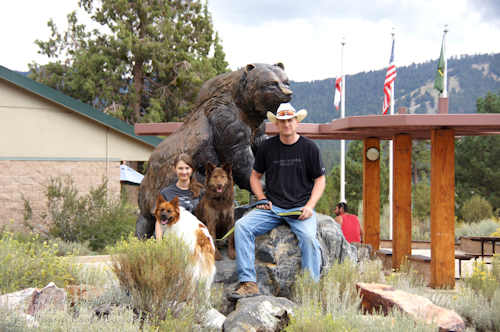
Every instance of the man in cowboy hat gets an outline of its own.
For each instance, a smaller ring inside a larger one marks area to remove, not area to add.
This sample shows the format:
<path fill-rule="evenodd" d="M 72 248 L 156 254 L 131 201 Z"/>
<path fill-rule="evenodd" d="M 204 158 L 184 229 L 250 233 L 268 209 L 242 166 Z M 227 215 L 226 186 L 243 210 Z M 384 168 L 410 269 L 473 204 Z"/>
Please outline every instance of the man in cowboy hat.
<path fill-rule="evenodd" d="M 268 119 L 276 125 L 279 131 L 279 135 L 262 142 L 257 151 L 252 173 L 250 177 L 250 184 L 253 192 L 259 201 L 257 207 L 236 222 L 234 235 L 236 248 L 237 273 L 240 283 L 238 288 L 227 295 L 228 300 L 233 301 L 243 298 L 261 295 L 256 283 L 255 260 L 255 237 L 264 234 L 286 222 L 298 239 L 301 252 L 301 264 L 303 269 L 308 269 L 317 281 L 320 276 L 321 257 L 319 243 L 316 238 L 316 230 L 317 224 L 314 209 L 325 188 L 325 171 L 319 150 L 313 141 L 296 133 L 299 123 L 308 115 L 306 110 L 295 111 L 290 103 L 282 103 L 275 114 L 267 112 Z M 266 194 L 264 194 L 261 178 L 266 173 Z"/>

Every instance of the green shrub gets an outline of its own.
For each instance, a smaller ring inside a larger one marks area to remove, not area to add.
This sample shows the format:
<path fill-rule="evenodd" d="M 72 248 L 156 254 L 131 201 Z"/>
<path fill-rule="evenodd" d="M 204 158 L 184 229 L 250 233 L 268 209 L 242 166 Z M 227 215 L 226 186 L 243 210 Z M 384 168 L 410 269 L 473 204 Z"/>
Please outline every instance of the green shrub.
<path fill-rule="evenodd" d="M 333 331 L 331 332 L 340 331 L 348 331 L 345 327 L 345 323 L 342 318 L 336 321 L 331 315 L 323 315 L 321 305 L 312 303 L 310 306 L 301 306 L 296 310 L 295 315 L 291 317 L 290 324 L 285 328 L 284 332 L 318 332 Z"/>
<path fill-rule="evenodd" d="M 463 280 L 465 285 L 474 291 L 482 294 L 488 297 L 492 296 L 496 290 L 500 290 L 500 254 L 495 254 L 491 262 L 491 269 L 489 269 L 485 262 L 476 260 L 473 263 L 473 274 L 470 276 L 467 275 Z"/>
<path fill-rule="evenodd" d="M 117 281 L 117 279 L 111 268 L 105 263 L 94 264 L 90 263 L 83 264 L 79 263 L 71 265 L 69 270 L 74 279 L 71 284 L 78 285 L 91 285 L 99 287 L 104 287 L 109 288 L 112 283 Z"/>
<path fill-rule="evenodd" d="M 379 259 L 373 259 L 375 260 L 370 260 L 364 263 L 363 268 L 363 273 L 359 277 L 359 282 L 368 283 L 385 283 L 385 279 L 383 271 L 382 261 Z"/>
<path fill-rule="evenodd" d="M 112 255 L 111 267 L 118 280 L 121 289 L 128 294 L 132 305 L 147 313 L 154 320 L 164 321 L 160 324 L 168 324 L 170 317 L 176 320 L 179 330 L 192 331 L 196 323 L 205 321 L 204 313 L 212 306 L 215 296 L 210 292 L 206 292 L 205 286 L 201 283 L 194 287 L 191 271 L 191 265 L 189 249 L 180 239 L 174 236 L 168 236 L 160 244 L 152 239 L 140 241 L 131 234 L 128 239 L 119 241 L 110 251 Z M 179 329 L 182 325 L 186 329 Z"/>
<path fill-rule="evenodd" d="M 60 238 L 54 238 L 51 242 L 58 244 L 58 251 L 57 256 L 75 255 L 82 256 L 89 256 L 92 252 L 89 246 L 90 242 L 87 240 L 82 243 L 74 242 L 66 242 Z"/>
<path fill-rule="evenodd" d="M 383 239 L 390 239 L 390 208 L 389 204 L 385 204 L 382 208 L 380 216 L 380 238 Z"/>
<path fill-rule="evenodd" d="M 36 328 L 28 322 L 26 316 L 22 316 L 18 313 L 12 312 L 0 307 L 0 331 L 24 332 L 33 330 L 38 332 L 69 331 L 93 332 L 112 331 L 128 332 L 151 331 L 158 331 L 148 319 L 144 320 L 136 319 L 135 315 L 132 309 L 126 308 L 119 310 L 114 310 L 108 315 L 102 318 L 97 317 L 89 305 L 85 306 L 77 306 L 70 311 L 66 312 L 59 310 L 48 309 L 45 313 L 39 314 L 34 318 L 34 324 L 39 324 Z"/>
<path fill-rule="evenodd" d="M 355 289 L 355 282 L 362 281 L 357 270 L 357 265 L 346 259 L 343 263 L 334 265 L 317 284 L 308 272 L 296 277 L 295 284 L 294 301 L 297 305 L 294 317 L 284 331 L 371 331 L 375 332 L 382 331 L 437 331 L 436 326 L 428 326 L 421 320 L 417 321 L 412 317 L 396 310 L 390 311 L 386 317 L 380 314 L 364 315 L 360 306 L 361 299 Z M 375 262 L 369 269 L 376 270 L 377 265 L 382 266 Z"/>
<path fill-rule="evenodd" d="M 425 293 L 426 284 L 423 279 L 423 276 L 419 275 L 417 271 L 413 270 L 410 262 L 405 259 L 400 266 L 400 268 L 393 271 L 395 272 L 386 277 L 386 283 L 390 285 L 399 290 L 418 295 L 424 295 Z"/>
<path fill-rule="evenodd" d="M 50 241 L 45 241 L 40 243 L 38 234 L 22 242 L 15 239 L 15 235 L 7 228 L 3 233 L 0 242 L 0 292 L 5 294 L 31 287 L 41 288 L 45 286 L 50 282 L 54 282 L 59 287 L 64 287 L 74 280 L 73 276 L 70 272 L 70 268 L 73 263 L 71 259 L 62 259 L 57 256 L 57 244 Z"/>
<path fill-rule="evenodd" d="M 465 287 L 456 292 L 444 292 L 434 293 L 430 296 L 430 300 L 437 305 L 456 312 L 465 322 L 467 330 L 476 331 L 500 331 L 500 316 L 497 311 L 500 305 L 500 289 L 498 289 L 492 294 L 488 296 L 481 292 L 474 292 L 471 288 Z"/>
<path fill-rule="evenodd" d="M 493 234 L 500 226 L 500 222 L 499 222 L 494 218 L 489 219 L 485 220 L 475 223 L 470 223 L 460 222 L 456 224 L 455 229 L 455 237 L 457 241 L 463 236 L 489 236 Z"/>
<path fill-rule="evenodd" d="M 425 219 L 423 220 L 415 218 L 412 218 L 412 241 L 430 241 L 430 219 Z"/>
<path fill-rule="evenodd" d="M 71 176 L 67 176 L 64 180 L 59 177 L 51 177 L 41 184 L 44 188 L 44 192 L 47 199 L 46 211 L 37 216 L 33 211 L 28 198 L 21 194 L 25 208 L 24 217 L 26 226 L 47 238 L 60 237 L 63 241 L 82 243 L 89 240 L 89 247 L 94 251 L 101 251 L 105 246 L 114 244 L 124 235 L 126 236 L 135 229 L 136 216 L 133 208 L 128 205 L 125 199 L 117 199 L 107 191 L 107 180 L 103 177 L 102 184 L 96 188 L 92 188 L 88 194 L 79 195 Z"/>
<path fill-rule="evenodd" d="M 234 190 L 235 198 L 234 198 L 237 203 L 242 206 L 245 205 L 249 204 L 250 192 L 244 189 L 240 189 L 236 184 L 233 189 Z"/>
<path fill-rule="evenodd" d="M 417 185 L 412 185 L 412 217 L 421 220 L 425 220 L 430 218 L 431 207 L 430 196 L 430 182 L 428 178 L 424 175 Z"/>
<path fill-rule="evenodd" d="M 473 195 L 470 199 L 464 202 L 462 207 L 460 211 L 464 221 L 469 223 L 478 222 L 492 217 L 493 213 L 491 204 L 484 198 L 478 195 Z"/>

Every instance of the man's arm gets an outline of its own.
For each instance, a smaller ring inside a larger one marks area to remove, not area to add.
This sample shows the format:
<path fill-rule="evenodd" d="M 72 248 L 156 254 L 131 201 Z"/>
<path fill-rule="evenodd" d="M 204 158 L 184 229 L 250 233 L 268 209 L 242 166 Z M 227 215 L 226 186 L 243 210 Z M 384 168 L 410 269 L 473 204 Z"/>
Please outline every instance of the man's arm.
<path fill-rule="evenodd" d="M 359 223 L 360 235 L 362 236 L 366 235 L 365 234 L 362 224 L 361 226 L 361 222 L 359 222 Z M 359 219 L 357 220 L 359 221 Z"/>
<path fill-rule="evenodd" d="M 343 220 L 341 216 L 338 216 L 333 219 L 342 227 Z"/>
<path fill-rule="evenodd" d="M 263 174 L 258 172 L 254 170 L 253 169 L 250 178 L 250 185 L 253 193 L 256 197 L 258 201 L 259 200 L 266 199 L 266 196 L 264 194 L 262 185 L 261 180 Z M 269 210 L 272 208 L 272 204 L 269 200 L 269 205 L 260 205 L 256 206 L 257 208 L 262 209 Z"/>
<path fill-rule="evenodd" d="M 310 199 L 308 201 L 305 206 L 301 209 L 302 213 L 298 219 L 303 220 L 309 218 L 313 215 L 313 210 L 317 202 L 318 202 L 322 195 L 324 191 L 325 187 L 325 175 L 322 175 L 315 179 L 314 178 L 314 183 Z"/>

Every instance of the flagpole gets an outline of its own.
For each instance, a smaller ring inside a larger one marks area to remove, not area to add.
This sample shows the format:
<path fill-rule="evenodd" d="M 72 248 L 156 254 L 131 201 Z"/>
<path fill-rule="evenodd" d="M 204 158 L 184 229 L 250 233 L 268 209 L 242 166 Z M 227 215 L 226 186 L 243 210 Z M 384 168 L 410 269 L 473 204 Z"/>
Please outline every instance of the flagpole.
<path fill-rule="evenodd" d="M 340 190 L 340 202 L 346 202 L 345 195 L 345 141 L 343 138 L 341 141 L 341 167 Z M 345 79 L 343 71 L 343 54 L 345 42 L 345 37 L 342 38 L 341 67 L 341 78 L 342 76 L 341 85 L 341 118 L 345 118 Z"/>
<path fill-rule="evenodd" d="M 389 142 L 389 198 L 388 196 L 389 202 L 389 210 L 390 232 L 390 238 L 392 241 L 393 235 L 393 142 L 391 139 Z M 392 83 L 391 92 L 390 111 L 390 115 L 394 115 L 394 93 L 395 79 Z M 395 35 L 394 28 L 392 28 L 392 40 L 394 43 Z"/>
<path fill-rule="evenodd" d="M 448 25 L 449 24 L 445 23 L 444 35 L 443 39 L 443 43 L 444 63 L 444 88 L 442 96 L 443 98 L 447 98 L 447 65 L 446 46 L 446 40 L 447 32 L 449 31 L 447 27 Z"/>

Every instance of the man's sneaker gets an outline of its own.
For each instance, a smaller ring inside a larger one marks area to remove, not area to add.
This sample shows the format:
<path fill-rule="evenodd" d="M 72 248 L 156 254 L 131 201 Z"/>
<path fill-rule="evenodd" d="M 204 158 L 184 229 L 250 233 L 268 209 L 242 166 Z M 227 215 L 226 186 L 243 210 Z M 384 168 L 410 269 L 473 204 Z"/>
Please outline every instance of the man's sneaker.
<path fill-rule="evenodd" d="M 234 302 L 235 302 L 240 299 L 245 298 L 259 296 L 261 295 L 257 285 L 255 282 L 241 282 L 236 290 L 229 292 L 226 297 L 229 301 Z"/>

